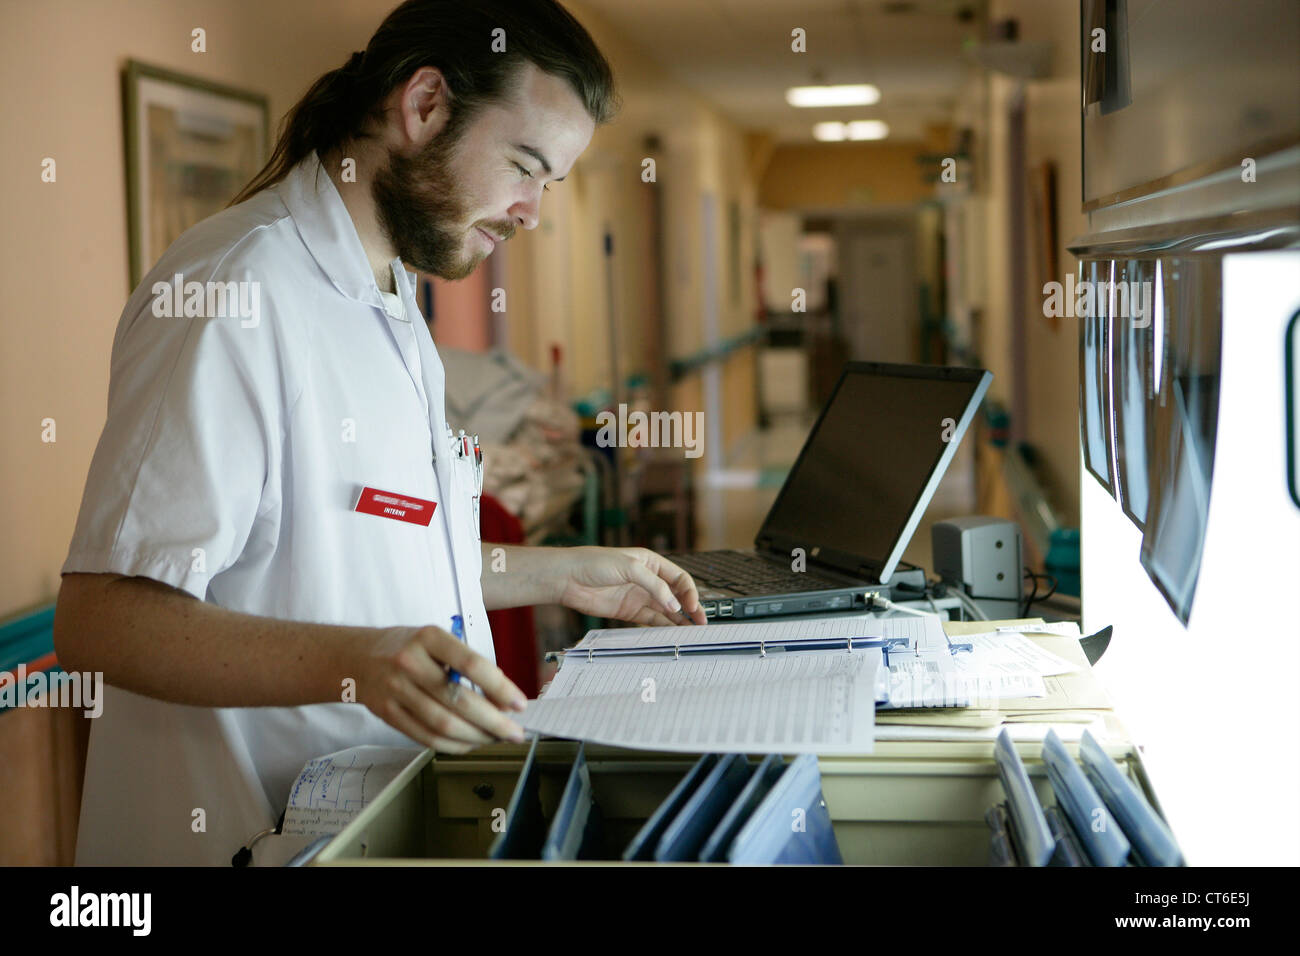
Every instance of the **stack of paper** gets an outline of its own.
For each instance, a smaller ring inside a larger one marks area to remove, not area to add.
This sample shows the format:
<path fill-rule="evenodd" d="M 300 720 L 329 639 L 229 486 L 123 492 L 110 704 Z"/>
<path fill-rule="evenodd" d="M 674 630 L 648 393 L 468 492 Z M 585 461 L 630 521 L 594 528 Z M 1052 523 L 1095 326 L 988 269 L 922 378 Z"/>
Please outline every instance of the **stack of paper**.
<path fill-rule="evenodd" d="M 986 622 L 940 624 L 937 618 L 866 619 L 843 616 L 813 620 L 754 622 L 718 626 L 617 629 L 591 632 L 569 652 L 543 698 L 530 703 L 520 722 L 534 732 L 620 746 L 695 753 L 708 752 L 857 754 L 871 752 L 873 739 L 992 738 L 1003 723 L 1021 725 L 1017 735 L 1039 735 L 1047 720 L 1095 727 L 1110 703 L 1091 676 L 1072 625 L 1014 624 L 996 628 Z"/>
<path fill-rule="evenodd" d="M 1005 699 L 1042 698 L 1048 696 L 1045 677 L 1076 672 L 1079 666 L 1044 649 L 1018 631 L 1009 629 L 963 636 L 959 643 L 971 649 L 950 653 L 946 650 L 919 649 L 911 653 L 891 651 L 888 655 L 890 675 L 889 709 L 928 707 L 991 707 Z"/>
<path fill-rule="evenodd" d="M 530 702 L 520 721 L 527 730 L 618 746 L 698 753 L 705 752 L 858 754 L 872 751 L 877 672 L 882 660 L 878 647 L 851 650 L 768 652 L 764 657 L 748 652 L 674 658 L 649 657 L 609 659 L 569 653 L 542 699 Z"/>
<path fill-rule="evenodd" d="M 1077 740 L 1085 729 L 1107 736 L 1105 719 L 1113 704 L 1094 678 L 1078 642 L 1078 627 L 1073 624 L 1022 623 L 995 628 L 987 622 L 948 622 L 943 626 L 955 643 L 969 643 L 973 650 L 952 655 L 957 663 L 968 653 L 968 662 L 951 665 L 958 674 L 963 667 L 990 677 L 997 673 L 1042 684 L 1040 693 L 1017 696 L 987 696 L 965 708 L 944 710 L 882 709 L 877 715 L 877 740 L 992 740 L 1004 724 L 1016 739 L 1040 739 L 1050 725 L 1066 740 Z M 999 680 L 999 693 L 1012 691 L 1016 682 Z M 897 655 L 891 652 L 891 666 Z"/>

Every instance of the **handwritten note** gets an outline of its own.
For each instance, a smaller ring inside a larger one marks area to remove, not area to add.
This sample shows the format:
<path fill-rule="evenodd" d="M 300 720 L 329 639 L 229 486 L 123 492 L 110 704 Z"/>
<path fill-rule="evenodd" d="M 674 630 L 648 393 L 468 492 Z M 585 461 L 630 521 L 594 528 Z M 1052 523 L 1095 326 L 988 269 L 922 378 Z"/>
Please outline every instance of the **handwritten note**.
<path fill-rule="evenodd" d="M 363 745 L 309 760 L 292 787 L 282 830 L 283 835 L 319 836 L 339 833 L 358 813 L 422 751 L 415 749 Z"/>

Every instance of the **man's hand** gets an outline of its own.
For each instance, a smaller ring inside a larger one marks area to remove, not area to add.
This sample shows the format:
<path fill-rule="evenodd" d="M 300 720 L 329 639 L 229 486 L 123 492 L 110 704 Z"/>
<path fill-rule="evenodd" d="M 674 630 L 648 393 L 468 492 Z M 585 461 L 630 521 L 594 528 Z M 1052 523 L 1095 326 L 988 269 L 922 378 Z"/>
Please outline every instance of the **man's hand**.
<path fill-rule="evenodd" d="M 522 728 L 502 712 L 506 710 L 523 710 L 527 703 L 522 693 L 501 670 L 453 636 L 435 626 L 391 628 L 376 632 L 364 656 L 356 663 L 358 700 L 384 721 L 410 737 L 440 752 L 461 753 L 499 739 L 523 741 Z M 482 690 L 482 696 L 464 685 L 457 693 L 449 681 L 448 666 L 460 672 L 463 685 L 470 681 Z"/>
<path fill-rule="evenodd" d="M 648 625 L 706 624 L 706 618 L 700 603 L 697 588 L 687 572 L 658 554 L 642 548 L 573 547 L 569 548 L 498 545 L 483 543 L 482 591 L 488 611 L 529 605 L 559 603 L 583 613 Z"/>
<path fill-rule="evenodd" d="M 654 552 L 643 548 L 620 549 L 595 547 L 555 549 L 556 570 L 564 575 L 559 603 L 582 613 L 647 625 L 705 624 L 706 620 L 694 582 L 686 571 Z"/>

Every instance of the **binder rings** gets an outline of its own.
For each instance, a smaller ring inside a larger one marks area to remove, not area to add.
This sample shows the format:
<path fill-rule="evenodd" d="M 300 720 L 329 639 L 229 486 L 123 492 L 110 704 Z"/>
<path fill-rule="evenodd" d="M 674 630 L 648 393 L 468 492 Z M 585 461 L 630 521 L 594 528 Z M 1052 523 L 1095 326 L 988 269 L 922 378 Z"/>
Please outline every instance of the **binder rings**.
<path fill-rule="evenodd" d="M 861 755 L 873 751 L 877 681 L 883 652 L 877 647 L 858 647 L 860 641 L 848 636 L 825 648 L 778 649 L 762 641 L 751 649 L 698 652 L 679 647 L 676 653 L 598 656 L 593 646 L 580 653 L 571 650 L 543 696 L 530 704 L 518 720 L 530 732 L 620 747 L 693 753 Z M 716 625 L 698 630 L 725 631 L 743 629 L 746 625 Z M 643 636 L 633 633 L 629 640 L 640 641 Z"/>
<path fill-rule="evenodd" d="M 789 650 L 881 648 L 913 645 L 917 640 L 936 639 L 923 633 L 928 629 L 937 630 L 939 640 L 946 642 L 939 619 L 919 618 L 869 620 L 848 618 L 739 623 L 724 625 L 670 626 L 592 630 L 572 648 L 549 655 L 553 657 L 576 656 L 590 661 L 594 659 L 646 655 L 680 657 L 695 654 L 712 654 L 729 651 L 750 651 L 764 656 L 768 649 L 781 648 Z"/>

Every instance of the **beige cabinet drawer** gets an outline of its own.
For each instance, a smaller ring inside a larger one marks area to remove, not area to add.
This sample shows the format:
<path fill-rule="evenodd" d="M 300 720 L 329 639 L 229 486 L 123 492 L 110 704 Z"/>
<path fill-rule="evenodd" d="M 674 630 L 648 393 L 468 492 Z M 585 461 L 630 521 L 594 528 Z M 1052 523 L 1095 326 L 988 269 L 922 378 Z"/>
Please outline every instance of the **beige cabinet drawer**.
<path fill-rule="evenodd" d="M 871 865 L 986 865 L 990 836 L 983 817 L 988 808 L 1004 799 L 990 741 L 951 743 L 880 743 L 871 757 L 821 759 L 822 788 L 845 864 Z M 499 744 L 464 755 L 421 754 L 363 812 L 316 856 L 313 865 L 507 864 L 486 859 L 528 751 L 525 745 Z M 695 761 L 695 755 L 644 752 L 588 744 L 586 751 L 595 798 L 605 818 L 606 857 L 618 860 L 622 850 Z M 543 740 L 538 749 L 542 810 L 547 819 L 554 813 L 578 745 L 568 740 Z M 1017 745 L 1045 806 L 1055 802 L 1039 756 L 1038 743 Z M 1159 811 L 1137 754 L 1128 744 L 1107 747 Z"/>

